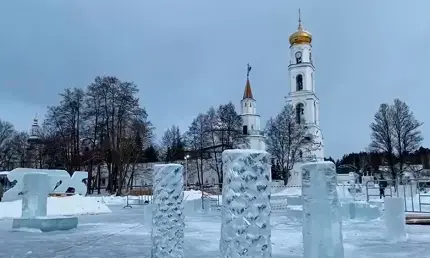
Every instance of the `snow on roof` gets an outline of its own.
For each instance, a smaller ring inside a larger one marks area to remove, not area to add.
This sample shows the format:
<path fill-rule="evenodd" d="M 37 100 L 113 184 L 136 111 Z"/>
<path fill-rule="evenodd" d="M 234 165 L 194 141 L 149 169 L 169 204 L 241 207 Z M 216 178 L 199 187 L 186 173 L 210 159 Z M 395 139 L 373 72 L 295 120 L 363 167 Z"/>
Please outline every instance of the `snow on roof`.
<path fill-rule="evenodd" d="M 0 171 L 0 175 L 8 175 L 9 173 L 9 171 Z"/>

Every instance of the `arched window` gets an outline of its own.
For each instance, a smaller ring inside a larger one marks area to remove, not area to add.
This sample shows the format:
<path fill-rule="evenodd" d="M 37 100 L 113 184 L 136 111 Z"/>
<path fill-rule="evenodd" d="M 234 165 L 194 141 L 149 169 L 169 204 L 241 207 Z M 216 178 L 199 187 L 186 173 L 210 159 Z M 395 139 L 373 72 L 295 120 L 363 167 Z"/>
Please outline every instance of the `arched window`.
<path fill-rule="evenodd" d="M 303 76 L 300 74 L 296 76 L 296 91 L 300 91 L 303 90 Z"/>
<path fill-rule="evenodd" d="M 303 103 L 298 103 L 296 106 L 296 121 L 298 124 L 302 124 L 300 123 L 304 122 L 304 107 Z"/>
<path fill-rule="evenodd" d="M 302 53 L 303 52 L 299 51 L 295 53 L 296 63 L 297 64 L 303 63 L 302 62 Z"/>

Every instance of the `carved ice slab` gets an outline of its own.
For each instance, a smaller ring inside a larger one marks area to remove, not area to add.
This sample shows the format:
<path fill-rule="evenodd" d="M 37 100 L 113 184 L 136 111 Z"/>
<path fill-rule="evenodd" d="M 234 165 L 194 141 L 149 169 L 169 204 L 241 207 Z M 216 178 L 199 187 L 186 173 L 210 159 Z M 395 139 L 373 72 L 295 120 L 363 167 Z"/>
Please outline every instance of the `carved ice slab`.
<path fill-rule="evenodd" d="M 225 150 L 222 155 L 224 176 L 222 193 L 223 197 L 222 210 L 222 220 L 220 246 L 221 258 L 239 257 L 266 258 L 271 257 L 271 234 L 270 217 L 271 213 L 270 200 L 271 191 L 270 186 L 270 171 L 269 154 L 263 151 L 243 150 Z"/>
<path fill-rule="evenodd" d="M 303 220 L 303 238 L 304 258 L 344 258 L 344 253 L 342 231 L 342 225 L 340 209 L 340 204 L 338 199 L 336 186 L 337 182 L 337 178 L 334 163 L 330 162 L 312 162 L 301 165 L 302 171 Z"/>
<path fill-rule="evenodd" d="M 152 258 L 183 258 L 184 230 L 184 221 L 183 186 L 183 166 L 176 164 L 168 164 L 164 165 L 154 165 L 153 196 L 152 236 Z"/>

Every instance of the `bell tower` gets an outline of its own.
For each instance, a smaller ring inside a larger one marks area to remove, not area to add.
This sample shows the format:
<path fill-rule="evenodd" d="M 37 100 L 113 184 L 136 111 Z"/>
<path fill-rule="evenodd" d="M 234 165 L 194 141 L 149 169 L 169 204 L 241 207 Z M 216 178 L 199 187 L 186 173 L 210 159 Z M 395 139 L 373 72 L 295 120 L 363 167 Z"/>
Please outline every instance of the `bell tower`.
<path fill-rule="evenodd" d="M 249 76 L 251 71 L 251 67 L 248 63 L 247 68 L 247 78 L 244 91 L 243 97 L 241 101 L 241 108 L 242 128 L 242 132 L 243 136 L 249 139 L 249 146 L 244 147 L 246 148 L 260 150 L 265 150 L 265 145 L 263 133 L 260 127 L 260 117 L 257 113 L 256 106 L 257 104 L 252 92 Z"/>
<path fill-rule="evenodd" d="M 323 147 L 323 139 L 320 128 L 319 113 L 319 100 L 315 92 L 315 68 L 312 55 L 312 35 L 304 29 L 302 24 L 300 10 L 299 11 L 298 30 L 289 36 L 290 48 L 290 59 L 289 66 L 290 90 L 286 101 L 296 109 L 296 122 L 305 124 L 308 131 L 308 137 L 311 137 L 316 144 L 320 145 L 319 149 L 308 154 L 314 156 L 317 158 L 324 158 Z"/>

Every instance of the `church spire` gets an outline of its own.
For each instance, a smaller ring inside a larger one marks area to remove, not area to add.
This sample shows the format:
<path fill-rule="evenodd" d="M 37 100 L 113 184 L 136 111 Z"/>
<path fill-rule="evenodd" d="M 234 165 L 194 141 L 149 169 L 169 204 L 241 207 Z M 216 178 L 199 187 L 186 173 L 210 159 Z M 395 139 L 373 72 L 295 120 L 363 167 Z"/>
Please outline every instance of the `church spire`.
<path fill-rule="evenodd" d="M 249 75 L 252 68 L 249 64 L 248 62 L 247 67 L 247 79 L 245 88 L 244 92 L 243 99 L 247 99 L 248 98 L 253 99 L 253 96 L 251 87 L 249 79 Z"/>

